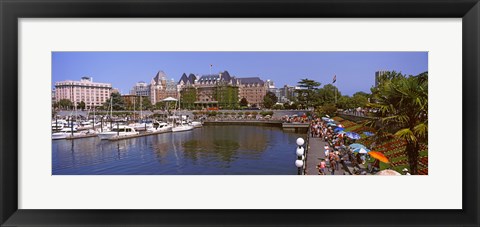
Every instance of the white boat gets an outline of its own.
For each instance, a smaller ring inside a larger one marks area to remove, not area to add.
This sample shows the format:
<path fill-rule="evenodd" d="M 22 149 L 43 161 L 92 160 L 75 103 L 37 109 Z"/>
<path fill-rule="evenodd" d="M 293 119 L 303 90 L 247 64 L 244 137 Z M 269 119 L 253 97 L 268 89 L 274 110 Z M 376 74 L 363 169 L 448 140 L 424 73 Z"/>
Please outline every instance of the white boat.
<path fill-rule="evenodd" d="M 93 129 L 95 125 L 95 128 L 97 128 L 101 127 L 101 123 L 96 121 L 94 125 L 93 121 L 85 121 L 87 122 L 82 122 L 78 128 L 76 129 L 80 130 L 84 130 Z"/>
<path fill-rule="evenodd" d="M 200 122 L 196 121 L 192 121 L 191 123 L 190 121 L 190 126 L 191 124 L 194 128 L 198 128 L 203 126 L 204 125 Z"/>
<path fill-rule="evenodd" d="M 176 132 L 185 131 L 192 130 L 194 127 L 190 125 L 178 125 L 172 128 L 172 132 Z"/>
<path fill-rule="evenodd" d="M 64 120 L 58 119 L 60 120 L 56 120 L 52 121 L 51 127 L 52 125 L 52 131 L 59 131 L 68 126 L 68 122 Z"/>
<path fill-rule="evenodd" d="M 64 128 L 58 132 L 52 133 L 52 138 L 53 140 L 64 139 L 68 138 L 72 136 L 72 129 L 70 128 Z M 80 135 L 80 133 L 75 132 L 77 131 L 75 127 L 73 130 L 73 136 Z"/>
<path fill-rule="evenodd" d="M 157 133 L 166 132 L 172 131 L 172 126 L 168 124 L 163 122 L 159 123 L 155 122 L 154 124 L 153 122 L 153 127 L 147 128 L 147 132 L 153 133 Z"/>
<path fill-rule="evenodd" d="M 112 138 L 125 136 L 138 135 L 139 133 L 132 127 L 124 125 L 120 125 L 117 127 L 113 127 L 110 131 L 106 131 L 98 133 L 98 135 L 101 140 L 112 139 Z"/>
<path fill-rule="evenodd" d="M 144 121 L 137 122 L 133 124 L 128 125 L 133 128 L 138 131 L 143 131 L 149 128 L 154 127 L 153 123 L 152 121 L 148 121 L 144 120 Z"/>

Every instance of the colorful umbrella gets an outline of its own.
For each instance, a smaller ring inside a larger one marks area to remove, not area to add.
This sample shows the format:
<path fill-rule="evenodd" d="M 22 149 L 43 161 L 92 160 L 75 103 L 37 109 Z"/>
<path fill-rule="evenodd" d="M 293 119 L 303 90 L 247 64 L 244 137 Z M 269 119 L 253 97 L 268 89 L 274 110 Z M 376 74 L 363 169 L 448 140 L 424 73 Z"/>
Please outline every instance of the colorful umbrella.
<path fill-rule="evenodd" d="M 354 147 L 353 152 L 362 154 L 366 154 L 371 150 L 361 147 L 359 148 L 355 148 Z"/>
<path fill-rule="evenodd" d="M 366 131 L 362 133 L 365 135 L 368 136 L 372 136 L 375 134 L 371 132 Z"/>
<path fill-rule="evenodd" d="M 389 159 L 384 155 L 380 152 L 375 151 L 372 151 L 368 152 L 369 155 L 374 158 L 384 163 L 389 163 Z"/>
<path fill-rule="evenodd" d="M 335 132 L 343 131 L 345 129 L 343 128 L 338 127 L 334 129 L 334 133 Z"/>
<path fill-rule="evenodd" d="M 354 143 L 349 145 L 350 147 L 351 148 L 360 148 L 361 147 L 365 148 L 367 147 L 362 144 L 357 143 Z"/>
<path fill-rule="evenodd" d="M 351 139 L 359 139 L 361 138 L 359 134 L 354 132 L 347 132 L 346 135 L 348 137 Z"/>
<path fill-rule="evenodd" d="M 386 169 L 381 171 L 380 171 L 375 174 L 376 175 L 386 175 L 393 176 L 402 175 L 396 171 L 390 169 Z"/>

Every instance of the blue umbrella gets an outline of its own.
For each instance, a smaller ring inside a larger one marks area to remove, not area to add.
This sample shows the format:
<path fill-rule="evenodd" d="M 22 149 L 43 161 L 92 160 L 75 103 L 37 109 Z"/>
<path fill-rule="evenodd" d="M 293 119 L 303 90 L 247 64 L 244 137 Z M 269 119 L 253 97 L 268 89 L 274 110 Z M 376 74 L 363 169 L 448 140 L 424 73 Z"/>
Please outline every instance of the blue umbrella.
<path fill-rule="evenodd" d="M 338 127 L 334 129 L 334 133 L 335 132 L 343 131 L 344 129 L 345 128 Z"/>
<path fill-rule="evenodd" d="M 362 144 L 356 143 L 352 143 L 354 144 L 350 144 L 349 147 L 352 148 L 365 148 L 367 147 Z"/>
<path fill-rule="evenodd" d="M 362 133 L 365 135 L 368 136 L 372 136 L 375 134 L 371 132 L 366 131 Z"/>
<path fill-rule="evenodd" d="M 361 148 L 357 148 L 353 149 L 353 152 L 358 153 L 365 154 L 369 152 L 370 150 L 366 148 L 360 147 Z"/>
<path fill-rule="evenodd" d="M 348 132 L 345 134 L 348 138 L 353 139 L 359 139 L 361 138 L 359 134 L 354 132 Z"/>
<path fill-rule="evenodd" d="M 327 126 L 336 126 L 336 124 L 332 123 L 327 123 Z"/>

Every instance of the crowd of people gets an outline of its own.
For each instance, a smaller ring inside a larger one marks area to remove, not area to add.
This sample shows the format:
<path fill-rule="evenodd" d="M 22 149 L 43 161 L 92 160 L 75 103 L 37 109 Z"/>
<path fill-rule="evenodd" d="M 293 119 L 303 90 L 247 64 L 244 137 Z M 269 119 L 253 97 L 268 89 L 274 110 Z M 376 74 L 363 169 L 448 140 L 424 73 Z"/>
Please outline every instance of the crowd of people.
<path fill-rule="evenodd" d="M 356 142 L 354 140 L 349 138 L 342 133 L 335 133 L 335 127 L 342 127 L 340 124 L 334 127 L 330 126 L 327 121 L 325 121 L 320 118 L 314 118 L 310 123 L 310 136 L 314 138 L 319 138 L 327 144 L 324 146 L 325 158 L 321 160 L 317 167 L 320 175 L 325 175 L 329 173 L 333 175 L 341 168 L 347 169 L 347 165 L 352 167 L 354 174 L 363 175 L 367 174 L 368 171 L 358 165 L 365 164 L 366 160 L 369 159 L 368 154 L 355 153 L 348 145 Z M 375 162 L 373 166 L 369 169 L 369 172 L 379 171 L 379 163 Z M 312 151 L 315 152 L 323 152 L 321 151 Z"/>

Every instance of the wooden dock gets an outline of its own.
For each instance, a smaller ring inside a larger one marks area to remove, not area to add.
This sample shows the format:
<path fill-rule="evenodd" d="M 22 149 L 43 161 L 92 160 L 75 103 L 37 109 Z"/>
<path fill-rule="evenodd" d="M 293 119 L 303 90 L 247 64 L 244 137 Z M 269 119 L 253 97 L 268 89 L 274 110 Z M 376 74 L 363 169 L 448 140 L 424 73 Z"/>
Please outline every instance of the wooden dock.
<path fill-rule="evenodd" d="M 88 138 L 95 137 L 98 135 L 96 134 L 85 134 L 87 135 L 72 136 L 74 137 L 70 136 L 65 139 L 70 140 L 79 139 Z"/>
<path fill-rule="evenodd" d="M 309 123 L 282 123 L 282 126 L 283 130 L 289 131 L 302 132 L 307 132 L 309 128 Z"/>
<path fill-rule="evenodd" d="M 165 133 L 172 132 L 171 130 L 169 131 L 151 132 L 140 133 L 135 135 L 117 136 L 113 136 L 115 137 L 108 139 L 111 141 L 116 141 L 126 139 L 136 138 L 141 137 L 155 135 Z"/>

